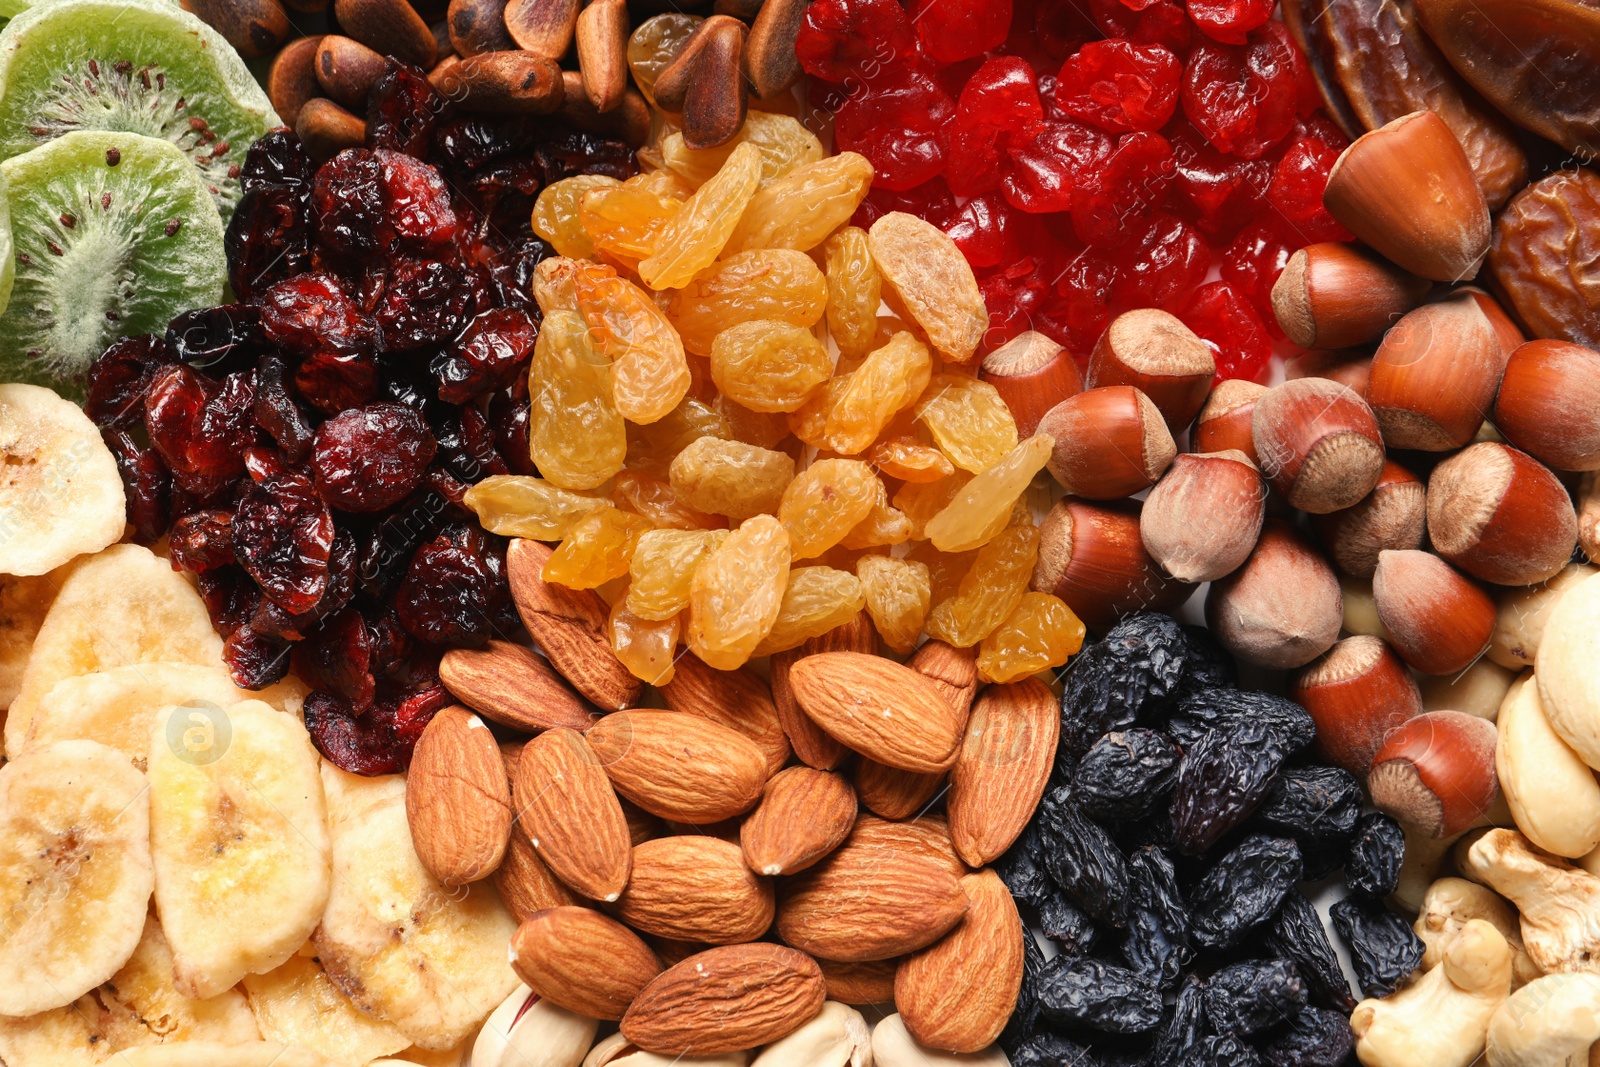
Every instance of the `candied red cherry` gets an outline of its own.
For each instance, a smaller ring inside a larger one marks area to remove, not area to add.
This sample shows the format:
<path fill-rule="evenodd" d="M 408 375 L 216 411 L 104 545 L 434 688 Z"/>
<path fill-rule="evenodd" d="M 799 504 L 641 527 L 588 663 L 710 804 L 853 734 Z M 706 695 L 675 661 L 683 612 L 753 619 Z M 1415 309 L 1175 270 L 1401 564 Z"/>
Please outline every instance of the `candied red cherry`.
<path fill-rule="evenodd" d="M 1113 133 L 1159 130 L 1171 117 L 1176 107 L 1181 64 L 1171 51 L 1158 45 L 1138 45 L 1122 39 L 1087 43 L 1063 64 L 1056 81 L 1055 103 L 1067 115 Z"/>
<path fill-rule="evenodd" d="M 382 164 L 374 153 L 364 148 L 345 149 L 320 167 L 313 182 L 311 201 L 317 245 L 337 255 L 354 260 L 378 251 L 389 242 L 384 228 L 386 189 Z"/>
<path fill-rule="evenodd" d="M 385 71 L 374 84 L 368 96 L 367 127 L 367 147 L 401 152 L 420 159 L 427 156 L 439 115 L 444 110 L 445 102 L 419 68 L 399 62 L 391 57 L 386 62 Z"/>
<path fill-rule="evenodd" d="M 1267 193 L 1267 199 L 1281 217 L 1285 229 L 1304 244 L 1353 240 L 1353 235 L 1335 220 L 1324 206 L 1323 197 L 1328 175 L 1343 150 L 1309 137 L 1295 140 L 1277 162 Z"/>
<path fill-rule="evenodd" d="M 1108 254 L 1091 249 L 1084 249 L 1072 258 L 1056 282 L 1057 299 L 1047 302 L 1044 316 L 1045 332 L 1077 354 L 1087 355 L 1112 319 L 1110 295 L 1117 278 L 1117 267 Z"/>
<path fill-rule="evenodd" d="M 180 361 L 194 368 L 217 374 L 255 368 L 258 358 L 270 347 L 262 330 L 259 310 L 251 304 L 235 304 L 185 311 L 170 321 L 166 333 L 167 344 Z"/>
<path fill-rule="evenodd" d="M 296 675 L 315 689 L 331 692 L 346 700 L 357 712 L 371 707 L 377 688 L 371 670 L 371 645 L 366 624 L 361 614 L 353 608 L 346 608 L 321 622 L 317 630 L 295 645 L 291 659 Z"/>
<path fill-rule="evenodd" d="M 1272 224 L 1261 222 L 1247 227 L 1222 251 L 1220 268 L 1223 279 L 1232 283 L 1235 290 L 1249 300 L 1273 327 L 1277 320 L 1271 311 L 1270 292 L 1293 252 L 1302 245 L 1286 237 Z"/>
<path fill-rule="evenodd" d="M 144 415 L 144 400 L 154 379 L 163 367 L 173 362 L 173 353 L 164 339 L 153 336 L 134 336 L 119 339 L 91 364 L 86 374 L 84 412 L 96 425 L 127 430 L 141 425 Z"/>
<path fill-rule="evenodd" d="M 1141 307 L 1175 308 L 1203 281 L 1210 267 L 1211 253 L 1199 232 L 1175 215 L 1159 211 L 1141 223 L 1130 240 L 1111 255 L 1117 272 L 1111 291 L 1112 305 L 1119 310 Z"/>
<path fill-rule="evenodd" d="M 1273 171 L 1273 162 L 1268 159 L 1242 160 L 1223 155 L 1184 122 L 1170 137 L 1176 166 L 1172 191 L 1172 208 L 1212 238 L 1230 239 L 1242 227 L 1260 215 Z"/>
<path fill-rule="evenodd" d="M 247 625 L 236 629 L 225 638 L 223 644 L 223 659 L 229 670 L 233 683 L 240 688 L 250 690 L 264 689 L 283 680 L 290 668 L 290 644 L 280 639 L 260 634 Z"/>
<path fill-rule="evenodd" d="M 196 583 L 214 629 L 225 638 L 248 623 L 263 599 L 260 589 L 242 568 L 236 565 L 229 565 L 196 574 Z"/>
<path fill-rule="evenodd" d="M 997 191 L 970 198 L 944 229 L 974 268 L 993 266 L 1015 257 L 1017 250 L 1016 226 L 1020 225 L 1015 211 Z"/>
<path fill-rule="evenodd" d="M 304 194 L 297 189 L 286 185 L 264 184 L 246 192 L 237 206 L 225 232 L 224 247 L 231 288 L 240 300 L 253 300 L 273 285 L 312 268 L 311 226 Z"/>
<path fill-rule="evenodd" d="M 1187 7 L 1190 18 L 1201 31 L 1215 40 L 1230 44 L 1244 44 L 1249 33 L 1269 21 L 1277 0 L 1188 0 Z"/>
<path fill-rule="evenodd" d="M 949 64 L 981 55 L 1000 46 L 1007 39 L 1013 14 L 1012 0 L 913 0 L 910 16 L 924 53 L 938 63 Z"/>
<path fill-rule="evenodd" d="M 191 572 L 200 573 L 235 563 L 231 530 L 232 512 L 222 508 L 207 508 L 181 517 L 173 524 L 170 534 L 170 557 L 175 564 Z"/>
<path fill-rule="evenodd" d="M 893 190 L 906 190 L 930 180 L 944 170 L 945 158 L 937 133 L 954 115 L 955 105 L 931 73 L 923 69 L 896 67 L 877 77 L 869 90 L 850 94 L 835 118 L 836 139 L 841 150 L 857 151 L 874 165 L 874 185 Z"/>
<path fill-rule="evenodd" d="M 420 547 L 413 556 L 395 597 L 398 617 L 409 634 L 421 641 L 451 647 L 475 647 L 484 644 L 493 633 L 487 608 L 495 592 L 496 581 L 481 553 L 481 532 L 473 540 L 446 531 Z"/>
<path fill-rule="evenodd" d="M 1149 214 L 1165 197 L 1176 170 L 1172 146 L 1161 134 L 1140 131 L 1123 135 L 1110 155 L 1073 189 L 1071 211 L 1073 228 L 1079 240 L 1098 248 L 1111 248 L 1122 244 L 1138 231 Z"/>
<path fill-rule="evenodd" d="M 1177 316 L 1208 345 L 1216 362 L 1218 381 L 1229 378 L 1259 379 L 1266 373 L 1272 353 L 1272 342 L 1260 317 L 1250 303 L 1228 281 L 1213 281 L 1197 288 Z"/>
<path fill-rule="evenodd" d="M 1009 36 L 1003 51 L 1023 58 L 1040 71 L 1054 71 L 1064 59 L 1088 40 L 1098 39 L 1102 34 L 1089 13 L 1081 4 L 1061 3 L 1057 0 L 1015 0 Z"/>
<path fill-rule="evenodd" d="M 234 511 L 232 527 L 235 552 L 241 564 L 272 601 L 291 614 L 302 614 L 314 608 L 328 587 L 330 558 L 335 532 L 332 514 L 309 477 L 287 469 L 273 473 L 251 472 L 254 483 L 244 492 Z"/>
<path fill-rule="evenodd" d="M 429 427 L 420 414 L 402 405 L 382 402 L 346 411 L 325 421 L 316 431 L 311 459 L 311 470 L 319 490 L 332 506 L 350 512 L 382 511 L 401 501 L 415 489 L 437 449 Z"/>
<path fill-rule="evenodd" d="M 1048 281 L 1040 275 L 1036 262 L 1030 257 L 1023 257 L 979 278 L 979 286 L 989 314 L 989 327 L 982 342 L 989 349 L 996 348 L 1020 334 L 1035 328 L 1035 314 L 1048 294 Z"/>
<path fill-rule="evenodd" d="M 1208 41 L 1193 50 L 1184 69 L 1182 101 L 1185 116 L 1220 151 L 1243 158 L 1258 158 L 1285 137 L 1294 126 L 1297 111 L 1298 73 L 1304 62 L 1279 24 L 1269 22 L 1249 35 L 1246 45 L 1229 45 Z"/>
<path fill-rule="evenodd" d="M 1043 108 L 1033 70 L 1017 57 L 1000 57 L 984 62 L 961 89 L 954 119 L 939 131 L 947 161 L 946 178 L 956 195 L 973 196 L 998 188 L 1002 177 L 1002 137 L 1009 131 L 1020 131 L 1043 118 Z"/>
<path fill-rule="evenodd" d="M 449 190 L 435 168 L 409 155 L 380 148 L 373 152 L 380 164 L 385 195 L 388 228 L 399 241 L 420 249 L 448 244 L 457 235 L 458 221 L 450 200 Z"/>
<path fill-rule="evenodd" d="M 305 697 L 303 712 L 306 728 L 318 752 L 333 765 L 349 773 L 367 776 L 394 774 L 403 771 L 409 763 L 410 750 L 403 746 L 394 733 L 394 704 L 386 702 L 376 703 L 359 716 L 345 700 L 332 693 L 318 690 Z"/>
<path fill-rule="evenodd" d="M 1118 0 L 1089 0 L 1088 7 L 1095 24 L 1107 38 L 1126 39 L 1136 44 L 1157 44 L 1179 55 L 1187 52 L 1193 37 L 1190 20 L 1183 7 L 1172 0 L 1159 0 L 1137 9 Z"/>
<path fill-rule="evenodd" d="M 439 398 L 447 403 L 462 404 L 481 394 L 509 385 L 531 356 L 539 328 L 528 312 L 515 308 L 496 308 L 478 315 L 461 335 L 442 351 L 430 366 L 439 381 Z"/>
<path fill-rule="evenodd" d="M 445 343 L 458 334 L 471 310 L 471 279 L 459 264 L 427 259 L 394 258 L 382 273 L 382 291 L 373 308 L 373 317 L 382 349 L 388 351 L 409 351 Z"/>
<path fill-rule="evenodd" d="M 904 190 L 893 190 L 873 187 L 852 218 L 852 224 L 868 230 L 881 216 L 894 212 L 904 212 L 916 215 L 941 229 L 949 224 L 957 212 L 956 203 L 944 177 L 936 177 L 926 183 Z"/>
<path fill-rule="evenodd" d="M 1047 121 L 1034 124 L 1025 131 L 1008 137 L 1007 142 L 1010 169 L 1001 186 L 1006 201 L 1023 211 L 1036 214 L 1070 211 L 1075 190 L 1088 181 L 1113 153 L 1114 141 L 1108 134 L 1081 123 Z"/>
<path fill-rule="evenodd" d="M 904 8 L 895 0 L 815 0 L 807 8 L 795 45 L 796 54 L 803 69 L 813 76 L 834 82 L 875 77 L 886 65 L 913 55 L 916 48 L 916 39 Z"/>
<path fill-rule="evenodd" d="M 156 449 L 140 446 L 127 431 L 108 427 L 102 430 L 102 436 L 115 461 L 124 486 L 128 522 L 134 527 L 134 542 L 144 545 L 153 544 L 166 532 L 171 520 L 170 502 L 172 486 L 171 473 Z"/>

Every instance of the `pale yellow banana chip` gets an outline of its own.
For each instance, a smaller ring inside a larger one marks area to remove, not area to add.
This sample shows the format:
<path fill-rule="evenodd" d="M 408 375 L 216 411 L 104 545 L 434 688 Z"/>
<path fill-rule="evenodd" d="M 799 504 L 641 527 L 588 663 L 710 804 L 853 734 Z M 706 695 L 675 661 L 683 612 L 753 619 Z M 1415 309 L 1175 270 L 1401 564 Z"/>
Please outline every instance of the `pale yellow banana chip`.
<path fill-rule="evenodd" d="M 268 974 L 247 975 L 242 982 L 262 1035 L 268 1039 L 313 1050 L 339 1062 L 358 1066 L 397 1052 L 409 1046 L 411 1041 L 392 1025 L 358 1010 L 332 983 L 317 960 L 298 953 Z"/>
<path fill-rule="evenodd" d="M 138 1047 L 119 1054 L 115 1059 L 115 1067 L 344 1067 L 314 1052 L 270 1041 L 231 1044 L 219 1042 L 197 1041 Z"/>
<path fill-rule="evenodd" d="M 33 576 L 0 576 L 0 706 L 8 707 L 17 695 L 36 637 L 68 568 L 64 567 L 47 575 Z"/>

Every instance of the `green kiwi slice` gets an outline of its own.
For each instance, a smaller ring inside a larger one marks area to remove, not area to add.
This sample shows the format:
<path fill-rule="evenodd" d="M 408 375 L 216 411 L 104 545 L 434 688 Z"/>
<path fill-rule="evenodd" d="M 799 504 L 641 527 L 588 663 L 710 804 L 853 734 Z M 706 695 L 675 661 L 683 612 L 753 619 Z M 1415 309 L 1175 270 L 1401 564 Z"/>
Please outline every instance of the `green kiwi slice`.
<path fill-rule="evenodd" d="M 181 150 L 199 171 L 225 220 L 240 197 L 238 170 L 252 141 L 280 122 L 265 95 L 231 45 L 201 20 L 166 0 L 47 0 L 20 13 L 0 33 L 0 160 L 19 155 L 68 132 L 87 130 L 135 133 L 167 140 Z"/>
<path fill-rule="evenodd" d="M 127 133 L 73 132 L 0 164 L 9 203 L 10 227 L 5 269 L 15 269 L 10 298 L 0 319 L 0 380 L 34 382 L 75 394 L 89 365 L 119 336 L 164 332 L 169 320 L 185 309 L 219 304 L 226 276 L 222 223 L 207 188 L 188 158 L 168 141 Z"/>

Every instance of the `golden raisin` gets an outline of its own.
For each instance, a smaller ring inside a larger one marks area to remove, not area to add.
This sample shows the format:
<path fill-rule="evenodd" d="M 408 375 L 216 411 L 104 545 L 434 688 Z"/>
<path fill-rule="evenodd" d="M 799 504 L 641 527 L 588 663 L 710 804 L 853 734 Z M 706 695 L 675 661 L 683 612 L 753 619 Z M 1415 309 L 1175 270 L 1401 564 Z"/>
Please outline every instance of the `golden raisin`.
<path fill-rule="evenodd" d="M 681 133 L 673 132 L 663 137 L 660 146 L 664 165 L 696 187 L 708 181 L 717 173 L 739 144 L 749 142 L 761 153 L 761 183 L 769 182 L 803 165 L 821 160 L 825 155 L 821 142 L 794 117 L 751 109 L 742 130 L 730 142 L 711 149 L 697 150 L 688 148 Z"/>
<path fill-rule="evenodd" d="M 815 162 L 806 164 L 764 184 L 752 198 L 727 245 L 727 253 L 759 248 L 790 248 L 808 252 L 850 219 L 870 189 L 874 169 L 864 157 L 850 151 Z"/>
<path fill-rule="evenodd" d="M 577 263 L 566 257 L 558 256 L 543 260 L 536 266 L 531 286 L 533 294 L 542 314 L 547 315 L 557 311 L 579 312 L 574 281 Z"/>
<path fill-rule="evenodd" d="M 580 221 L 589 235 L 596 252 L 604 252 L 631 266 L 650 255 L 662 233 L 682 205 L 642 186 L 625 183 L 619 186 L 593 189 L 585 193 L 579 204 Z"/>
<path fill-rule="evenodd" d="M 619 599 L 610 612 L 607 625 L 607 636 L 612 649 L 621 663 L 636 677 L 650 685 L 662 686 L 671 681 L 675 674 L 675 653 L 680 633 L 680 618 L 676 616 L 660 621 L 644 620 L 627 610 L 625 599 Z"/>
<path fill-rule="evenodd" d="M 642 515 L 656 528 L 672 528 L 688 530 L 702 530 L 719 529 L 727 526 L 724 517 L 707 514 L 688 507 L 666 480 L 641 471 L 625 469 L 618 473 L 613 481 L 612 501 L 615 506 Z"/>
<path fill-rule="evenodd" d="M 670 469 L 670 482 L 682 500 L 695 510 L 724 515 L 737 522 L 763 512 L 776 512 L 785 489 L 795 477 L 794 460 L 786 454 L 738 442 L 703 436 L 689 445 L 673 459 Z"/>
<path fill-rule="evenodd" d="M 787 585 L 790 560 L 790 539 L 782 524 L 773 516 L 761 515 L 747 520 L 696 566 L 691 583 L 688 647 L 710 667 L 732 671 L 743 665 L 772 628 L 779 612 Z"/>
<path fill-rule="evenodd" d="M 682 343 L 674 327 L 646 292 L 618 276 L 614 268 L 594 263 L 578 263 L 574 271 L 574 287 L 579 307 L 598 347 L 613 363 L 614 404 L 623 417 L 635 423 L 650 423 L 669 413 L 685 396 L 691 380 Z"/>
<path fill-rule="evenodd" d="M 757 412 L 743 406 L 724 396 L 718 396 L 713 405 L 725 421 L 730 439 L 770 449 L 775 448 L 790 437 L 790 431 L 786 416 L 781 413 Z"/>
<path fill-rule="evenodd" d="M 907 482 L 898 490 L 893 498 L 893 504 L 905 514 L 912 525 L 912 537 L 919 540 L 926 537 L 926 525 L 956 497 L 973 477 L 965 471 L 956 471 L 948 476 L 932 482 Z"/>
<path fill-rule="evenodd" d="M 586 174 L 562 179 L 545 187 L 537 196 L 532 218 L 535 233 L 549 243 L 560 255 L 575 259 L 590 258 L 594 253 L 594 246 L 580 219 L 579 206 L 584 195 L 591 190 L 620 186 L 620 181 L 604 175 Z"/>
<path fill-rule="evenodd" d="M 857 561 L 856 572 L 865 593 L 865 606 L 880 636 L 891 649 L 902 655 L 908 654 L 916 647 L 931 602 L 929 568 L 923 563 L 893 557 L 869 555 Z"/>
<path fill-rule="evenodd" d="M 546 316 L 539 332 L 529 373 L 530 401 L 528 430 L 531 459 L 548 481 L 567 489 L 589 489 L 601 485 L 621 469 L 628 449 L 624 422 L 611 401 L 611 369 L 590 343 L 590 335 L 582 318 L 571 312 L 557 311 Z"/>
<path fill-rule="evenodd" d="M 678 51 L 703 21 L 702 17 L 675 12 L 669 12 L 646 19 L 631 33 L 627 48 L 627 60 L 635 82 L 646 99 L 654 106 L 653 88 L 661 72 L 669 65 Z"/>
<path fill-rule="evenodd" d="M 756 648 L 754 655 L 769 655 L 797 647 L 812 637 L 818 636 L 850 621 L 860 612 L 865 602 L 865 594 L 861 583 L 854 574 L 824 566 L 792 567 L 778 615 L 770 632 Z"/>
<path fill-rule="evenodd" d="M 639 263 L 639 276 L 654 290 L 680 288 L 717 260 L 756 189 L 760 179 L 761 161 L 759 150 L 748 144 L 739 144 L 733 151 L 722 168 L 681 205 L 657 236 L 651 255 Z"/>
<path fill-rule="evenodd" d="M 788 416 L 788 425 L 792 433 L 806 444 L 819 449 L 829 448 L 826 432 L 828 420 L 835 406 L 849 388 L 853 377 L 853 372 L 833 376 L 816 390 L 807 402 Z"/>
<path fill-rule="evenodd" d="M 568 491 L 540 478 L 510 475 L 492 475 L 481 480 L 467 491 L 462 503 L 476 514 L 481 525 L 490 532 L 504 536 L 546 541 L 559 540 L 585 514 L 607 503 L 603 498 Z"/>
<path fill-rule="evenodd" d="M 1011 525 L 979 549 L 970 568 L 961 580 L 956 594 L 935 604 L 927 619 L 926 628 L 929 634 L 957 647 L 968 647 L 977 643 L 998 628 L 1015 609 L 1030 584 L 1039 546 L 1039 533 L 1029 515 L 1019 514 Z"/>
<path fill-rule="evenodd" d="M 1019 441 L 1016 424 L 1008 406 L 995 388 L 987 382 L 957 375 L 942 374 L 933 378 L 916 407 L 917 418 L 928 430 L 934 441 L 957 467 L 976 473 L 987 470 L 1013 450 Z"/>
<path fill-rule="evenodd" d="M 937 481 L 954 473 L 954 466 L 944 454 L 915 431 L 895 433 L 896 425 L 892 424 L 868 452 L 868 459 L 887 476 L 907 482 L 921 483 Z"/>
<path fill-rule="evenodd" d="M 833 451 L 843 455 L 855 455 L 867 449 L 897 412 L 917 400 L 929 383 L 932 366 L 929 350 L 910 333 L 898 333 L 886 345 L 873 352 L 851 375 L 851 383 L 829 413 L 825 428 L 826 438 Z"/>
<path fill-rule="evenodd" d="M 693 574 L 700 561 L 723 542 L 728 535 L 727 531 L 654 530 L 640 535 L 629 564 L 631 582 L 627 596 L 628 610 L 643 620 L 660 621 L 674 617 L 688 605 Z"/>
<path fill-rule="evenodd" d="M 701 437 L 710 436 L 729 439 L 732 435 L 726 419 L 714 406 L 693 396 L 688 396 L 664 417 L 648 425 L 629 425 L 628 430 L 628 449 L 626 466 L 666 479 L 672 461 L 681 450 Z"/>
<path fill-rule="evenodd" d="M 984 299 L 970 266 L 953 241 L 940 228 L 905 212 L 890 212 L 873 223 L 868 236 L 872 256 L 882 276 L 885 289 L 925 333 L 934 349 L 950 361 L 963 362 L 971 358 L 988 327 L 989 317 Z"/>
<path fill-rule="evenodd" d="M 840 230 L 826 241 L 825 252 L 827 299 L 826 312 L 829 330 L 844 357 L 851 360 L 864 358 L 875 346 L 878 327 L 878 312 L 881 302 L 881 277 L 870 253 L 866 231 L 851 225 Z"/>
<path fill-rule="evenodd" d="M 630 559 L 639 536 L 650 529 L 648 522 L 641 516 L 607 505 L 595 509 L 578 520 L 569 530 L 545 564 L 541 575 L 545 581 L 580 589 L 595 588 L 628 572 Z"/>
<path fill-rule="evenodd" d="M 717 388 L 730 399 L 756 412 L 789 412 L 797 410 L 832 373 L 832 360 L 810 329 L 775 320 L 756 320 L 735 325 L 718 334 L 711 349 L 710 370 Z"/>
<path fill-rule="evenodd" d="M 777 249 L 745 252 L 733 255 L 671 294 L 666 313 L 679 332 L 686 350 L 696 355 L 711 355 L 717 335 L 738 324 L 756 320 L 772 320 L 810 329 L 824 314 L 827 299 L 825 278 L 809 256 L 793 250 Z"/>
<path fill-rule="evenodd" d="M 902 512 L 883 503 L 874 505 L 867 517 L 860 521 L 839 543 L 847 549 L 863 549 L 901 544 L 909 540 L 913 532 L 911 522 Z"/>
<path fill-rule="evenodd" d="M 1063 665 L 1081 649 L 1086 631 L 1084 625 L 1063 601 L 1051 595 L 1038 592 L 1029 592 L 1024 594 L 1017 606 L 999 627 L 981 641 L 977 661 L 979 677 L 985 682 L 1005 683 Z"/>
<path fill-rule="evenodd" d="M 1004 528 L 1013 510 L 1035 474 L 1044 467 L 1052 453 L 1053 439 L 1047 434 L 1037 434 L 1015 448 L 1007 457 L 985 472 L 972 478 L 940 512 L 928 521 L 924 529 L 927 536 L 940 550 L 954 552 L 976 548 L 986 543 Z"/>
<path fill-rule="evenodd" d="M 791 538 L 793 559 L 802 559 L 817 556 L 841 541 L 848 533 L 872 512 L 873 507 L 884 503 L 886 493 L 883 484 L 869 466 L 857 460 L 841 459 L 823 459 L 816 462 L 798 475 L 783 492 L 777 514 Z"/>
<path fill-rule="evenodd" d="M 943 553 L 936 549 L 931 542 L 923 541 L 914 545 L 904 558 L 908 560 L 921 563 L 928 568 L 932 602 L 939 602 L 955 595 L 961 582 L 977 557 L 977 550 L 959 553 Z"/>

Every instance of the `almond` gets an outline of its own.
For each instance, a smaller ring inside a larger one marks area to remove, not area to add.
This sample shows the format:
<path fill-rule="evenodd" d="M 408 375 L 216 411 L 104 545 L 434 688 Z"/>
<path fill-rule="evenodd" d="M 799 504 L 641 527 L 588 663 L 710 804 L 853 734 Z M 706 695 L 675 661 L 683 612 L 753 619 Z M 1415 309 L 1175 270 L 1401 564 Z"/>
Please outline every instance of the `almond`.
<path fill-rule="evenodd" d="M 520 757 L 513 793 L 518 825 L 553 873 L 572 889 L 593 900 L 615 901 L 628 882 L 631 869 L 631 845 L 621 806 L 601 763 L 576 731 L 554 728 L 528 741 Z"/>
<path fill-rule="evenodd" d="M 857 811 L 856 795 L 841 775 L 804 767 L 792 767 L 777 774 L 766 785 L 759 807 L 742 823 L 740 839 L 745 860 L 751 869 L 763 875 L 791 875 L 815 864 L 843 842 L 853 829 Z"/>
<path fill-rule="evenodd" d="M 529 734 L 560 726 L 585 732 L 599 716 L 571 689 L 544 657 L 530 649 L 504 641 L 490 640 L 483 649 L 451 649 L 444 654 L 438 667 L 440 679 L 453 696 L 493 721 Z"/>
<path fill-rule="evenodd" d="M 641 992 L 621 1021 L 621 1033 L 641 1049 L 666 1055 L 711 1055 L 748 1049 L 784 1037 L 819 1013 L 825 998 L 825 985 L 817 963 L 800 951 L 774 944 L 755 943 L 717 948 L 692 956 L 658 976 Z"/>
<path fill-rule="evenodd" d="M 738 846 L 713 838 L 689 835 L 658 838 L 634 848 L 632 877 L 615 907 L 620 918 L 639 930 L 662 937 L 713 944 L 731 944 L 752 941 L 770 928 L 774 913 L 774 896 L 770 882 L 755 875 L 745 864 Z"/>
<path fill-rule="evenodd" d="M 624 797 L 619 797 L 625 820 L 628 825 L 631 846 L 635 846 L 662 834 L 663 830 L 663 820 L 641 808 L 636 804 Z"/>
<path fill-rule="evenodd" d="M 559 907 L 543 911 L 522 922 L 511 939 L 511 966 L 519 978 L 541 997 L 582 1016 L 595 1019 L 619 1020 L 641 990 L 664 969 L 658 957 L 631 929 L 592 909 L 583 907 Z"/>
<path fill-rule="evenodd" d="M 551 871 L 521 831 L 512 834 L 504 859 L 494 875 L 494 883 L 509 911 L 520 922 L 545 909 L 576 904 L 580 901 Z"/>
<path fill-rule="evenodd" d="M 541 542 L 514 538 L 507 551 L 507 578 L 517 610 L 530 635 L 557 669 L 580 693 L 604 710 L 617 710 L 635 704 L 643 684 L 616 658 L 605 633 L 609 611 L 604 601 L 591 590 L 577 590 L 543 580 L 542 570 L 553 551 Z"/>
<path fill-rule="evenodd" d="M 910 1033 L 920 1045 L 955 1053 L 977 1053 L 997 1039 L 1015 1009 L 1023 977 L 1025 931 L 1012 896 L 995 872 L 987 869 L 963 878 L 960 885 L 972 904 L 963 920 L 941 940 L 900 962 L 894 981 L 894 1002 Z"/>
<path fill-rule="evenodd" d="M 790 746 L 778 717 L 771 690 L 766 681 L 748 667 L 725 672 L 708 666 L 695 655 L 678 657 L 674 679 L 658 689 L 669 709 L 699 716 L 735 730 L 754 741 L 765 755 L 769 775 L 776 774 L 789 759 Z"/>
<path fill-rule="evenodd" d="M 940 687 L 918 672 L 881 657 L 853 652 L 827 652 L 804 657 L 791 667 L 789 681 L 799 706 L 831 736 L 858 752 L 887 765 L 924 773 L 946 770 L 954 758 L 962 727 L 961 720 Z"/>
<path fill-rule="evenodd" d="M 924 810 L 940 792 L 946 780 L 945 772 L 918 773 L 887 766 L 865 757 L 859 757 L 854 768 L 853 781 L 861 804 L 877 815 L 894 820 L 911 818 Z"/>
<path fill-rule="evenodd" d="M 951 771 L 947 808 L 952 839 L 960 856 L 972 868 L 982 867 L 999 857 L 1020 836 L 1041 797 L 1053 767 L 1060 729 L 1060 702 L 1045 684 L 1032 678 L 1013 683 L 990 686 L 977 698 L 957 760 Z"/>
<path fill-rule="evenodd" d="M 770 662 L 771 688 L 778 717 L 797 757 L 807 765 L 823 770 L 833 769 L 844 759 L 844 748 L 803 712 L 795 700 L 789 681 L 789 672 L 794 662 L 806 656 L 822 652 L 847 651 L 875 654 L 878 647 L 878 637 L 868 614 L 863 610 L 851 621 L 821 635 L 809 639 L 797 648 L 772 655 Z"/>
<path fill-rule="evenodd" d="M 767 760 L 755 743 L 736 731 L 695 715 L 669 711 L 639 710 L 606 715 L 587 735 L 588 743 L 618 791 L 646 811 L 666 819 L 691 824 L 715 822 L 748 811 L 758 803 L 767 775 Z"/>
<path fill-rule="evenodd" d="M 415 850 L 423 865 L 445 886 L 460 886 L 487 877 L 501 864 L 510 837 L 512 820 L 510 789 L 500 751 L 492 734 L 479 717 L 456 705 L 440 710 L 427 725 L 416 744 L 406 783 L 406 808 Z"/>
<path fill-rule="evenodd" d="M 941 640 L 930 639 L 918 648 L 905 662 L 905 666 L 923 675 L 934 682 L 957 712 L 964 724 L 971 707 L 978 685 L 975 648 L 957 648 Z"/>
<path fill-rule="evenodd" d="M 892 1003 L 894 995 L 894 979 L 898 964 L 898 958 L 878 961 L 845 962 L 824 960 L 816 961 L 823 973 L 828 999 L 851 1005 L 871 1005 Z"/>
<path fill-rule="evenodd" d="M 816 866 L 793 879 L 784 888 L 778 907 L 777 929 L 786 942 L 822 958 L 846 961 L 884 959 L 915 951 L 938 939 L 959 921 L 969 905 L 956 877 L 934 860 L 904 852 L 845 845 Z"/>
<path fill-rule="evenodd" d="M 878 849 L 905 853 L 935 861 L 958 879 L 971 872 L 956 852 L 946 819 L 939 815 L 924 815 L 914 820 L 892 821 L 865 814 L 859 815 L 846 846 L 854 849 Z"/>

